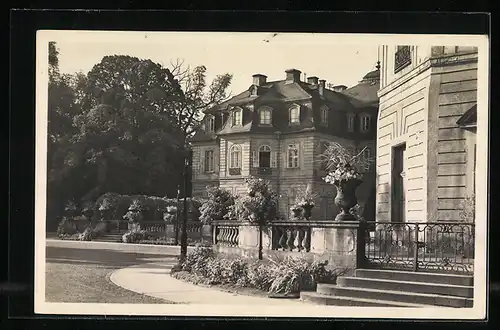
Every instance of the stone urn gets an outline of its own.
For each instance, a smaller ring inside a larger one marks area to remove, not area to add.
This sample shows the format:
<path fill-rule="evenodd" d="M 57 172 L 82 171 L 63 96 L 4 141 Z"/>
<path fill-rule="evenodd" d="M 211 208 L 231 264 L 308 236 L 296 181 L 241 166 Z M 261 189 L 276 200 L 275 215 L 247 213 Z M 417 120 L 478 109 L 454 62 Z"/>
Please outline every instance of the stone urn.
<path fill-rule="evenodd" d="M 300 219 L 303 211 L 303 209 L 299 207 L 294 207 L 290 209 L 292 210 L 291 211 L 292 219 Z"/>
<path fill-rule="evenodd" d="M 307 204 L 302 206 L 303 210 L 303 217 L 308 220 L 309 220 L 312 214 L 312 210 L 314 206 L 315 205 L 310 204 Z"/>
<path fill-rule="evenodd" d="M 334 202 L 335 204 L 341 211 L 335 218 L 336 221 L 354 221 L 357 219 L 348 211 L 357 204 L 356 190 L 358 186 L 363 182 L 358 179 L 347 179 L 339 182 L 335 184 L 337 192 Z"/>

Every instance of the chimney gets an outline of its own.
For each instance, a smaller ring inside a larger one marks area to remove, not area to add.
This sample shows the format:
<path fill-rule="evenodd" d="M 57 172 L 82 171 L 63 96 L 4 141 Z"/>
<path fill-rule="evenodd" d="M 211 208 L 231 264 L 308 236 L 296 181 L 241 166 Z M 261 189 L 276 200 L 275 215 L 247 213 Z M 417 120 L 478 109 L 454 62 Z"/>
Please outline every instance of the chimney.
<path fill-rule="evenodd" d="M 253 85 L 257 86 L 261 87 L 259 86 L 265 85 L 267 80 L 267 76 L 266 76 L 262 74 L 255 74 L 251 77 L 253 77 Z"/>
<path fill-rule="evenodd" d="M 308 77 L 307 80 L 308 83 L 314 85 L 318 85 L 318 77 L 312 76 L 313 77 Z"/>
<path fill-rule="evenodd" d="M 319 90 L 318 90 L 320 95 L 323 96 L 325 88 L 326 80 L 322 80 L 324 79 L 320 80 L 319 81 Z"/>
<path fill-rule="evenodd" d="M 288 83 L 299 82 L 300 80 L 301 71 L 294 69 L 290 69 L 285 71 L 286 73 L 286 83 Z"/>
<path fill-rule="evenodd" d="M 336 85 L 338 86 L 334 86 L 333 89 L 336 92 L 342 92 L 347 89 L 347 86 L 343 85 Z"/>

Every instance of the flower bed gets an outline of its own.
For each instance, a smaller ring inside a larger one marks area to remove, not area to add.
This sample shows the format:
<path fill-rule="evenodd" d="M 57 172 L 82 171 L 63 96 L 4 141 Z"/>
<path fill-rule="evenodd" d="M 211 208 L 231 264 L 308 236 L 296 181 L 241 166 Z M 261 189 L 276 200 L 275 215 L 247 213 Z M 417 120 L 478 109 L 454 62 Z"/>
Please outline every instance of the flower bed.
<path fill-rule="evenodd" d="M 317 283 L 335 283 L 338 276 L 345 273 L 346 269 L 336 269 L 329 266 L 327 261 L 318 261 L 310 262 L 302 257 L 287 257 L 280 259 L 270 259 L 265 261 L 250 259 L 246 259 L 214 253 L 211 248 L 198 245 L 195 249 L 188 254 L 177 271 L 172 270 L 172 276 L 178 279 L 188 281 L 196 284 L 226 286 L 231 286 L 235 288 L 243 288 L 256 289 L 269 294 L 295 294 L 301 291 L 315 291 Z"/>

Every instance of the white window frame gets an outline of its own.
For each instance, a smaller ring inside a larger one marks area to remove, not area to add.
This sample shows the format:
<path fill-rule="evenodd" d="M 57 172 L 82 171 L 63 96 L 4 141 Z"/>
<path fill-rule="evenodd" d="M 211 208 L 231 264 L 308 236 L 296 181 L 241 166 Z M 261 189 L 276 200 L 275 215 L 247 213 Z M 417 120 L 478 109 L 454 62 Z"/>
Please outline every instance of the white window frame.
<path fill-rule="evenodd" d="M 230 157 L 229 168 L 234 168 L 241 169 L 241 160 L 242 162 L 241 156 L 242 158 L 241 148 L 239 145 L 235 144 L 231 146 L 229 154 Z M 237 158 L 235 158 L 235 155 L 237 155 Z"/>
<path fill-rule="evenodd" d="M 272 109 L 269 107 L 263 107 L 259 109 L 259 124 L 265 126 L 273 125 L 272 124 Z M 268 114 L 268 117 L 263 117 L 263 114 Z"/>
<path fill-rule="evenodd" d="M 289 144 L 287 148 L 287 155 L 286 153 L 287 159 L 287 168 L 299 168 L 300 160 L 300 152 L 299 145 L 297 144 Z M 291 153 L 293 152 L 294 154 Z"/>
<path fill-rule="evenodd" d="M 362 133 L 363 132 L 367 132 L 370 130 L 371 126 L 371 116 L 367 114 L 365 114 L 361 116 L 361 125 L 360 125 Z"/>
<path fill-rule="evenodd" d="M 350 112 L 347 116 L 347 128 L 348 132 L 354 132 L 355 130 L 355 114 L 351 113 Z"/>
<path fill-rule="evenodd" d="M 242 126 L 242 110 L 241 108 L 237 108 L 232 111 L 232 126 Z"/>
<path fill-rule="evenodd" d="M 205 173 L 213 173 L 215 170 L 215 153 L 213 149 L 206 149 L 204 153 L 204 167 Z"/>
<path fill-rule="evenodd" d="M 208 132 L 214 132 L 215 130 L 215 117 L 213 115 L 209 115 L 206 119 L 206 127 Z"/>
<path fill-rule="evenodd" d="M 292 105 L 289 109 L 289 124 L 292 125 L 296 125 L 300 124 L 300 106 L 298 105 Z"/>
<path fill-rule="evenodd" d="M 328 126 L 329 112 L 328 109 L 329 111 L 328 107 L 324 106 L 320 108 L 320 114 L 321 124 L 325 126 Z"/>

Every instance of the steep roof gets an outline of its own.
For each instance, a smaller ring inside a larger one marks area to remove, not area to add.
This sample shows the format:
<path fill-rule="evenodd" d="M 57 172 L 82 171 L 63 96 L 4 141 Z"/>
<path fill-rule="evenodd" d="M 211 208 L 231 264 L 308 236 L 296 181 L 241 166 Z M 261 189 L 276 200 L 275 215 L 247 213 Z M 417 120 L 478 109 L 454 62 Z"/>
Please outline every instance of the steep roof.
<path fill-rule="evenodd" d="M 360 82 L 356 85 L 342 92 L 354 99 L 352 103 L 356 107 L 377 106 L 379 101 L 377 93 L 380 88 L 380 70 L 378 69 L 370 72 L 366 74 Z"/>

